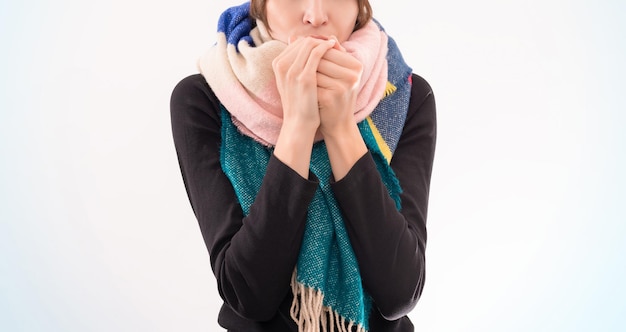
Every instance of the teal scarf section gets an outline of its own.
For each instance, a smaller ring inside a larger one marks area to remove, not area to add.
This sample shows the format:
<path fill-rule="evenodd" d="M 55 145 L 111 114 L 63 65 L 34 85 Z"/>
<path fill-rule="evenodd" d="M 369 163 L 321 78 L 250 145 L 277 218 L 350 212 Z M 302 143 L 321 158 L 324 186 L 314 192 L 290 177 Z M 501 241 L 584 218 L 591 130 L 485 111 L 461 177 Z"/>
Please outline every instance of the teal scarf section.
<path fill-rule="evenodd" d="M 338 204 L 330 187 L 331 168 L 325 145 L 322 141 L 314 144 L 312 154 L 310 170 L 319 178 L 320 184 L 308 209 L 306 227 L 296 270 L 297 287 L 322 296 L 325 313 L 332 319 L 344 320 L 346 326 L 352 325 L 365 332 L 369 329 L 368 322 L 372 301 L 363 288 L 358 264 L 350 242 Z M 250 207 L 259 191 L 272 150 L 249 137 L 241 134 L 233 123 L 230 115 L 222 106 L 222 131 L 221 166 L 233 185 L 244 214 L 248 215 Z M 398 209 L 400 208 L 400 187 L 396 177 L 380 149 L 370 123 L 366 119 L 358 124 L 362 136 L 376 164 L 381 177 Z M 304 304 L 299 304 L 301 312 Z"/>

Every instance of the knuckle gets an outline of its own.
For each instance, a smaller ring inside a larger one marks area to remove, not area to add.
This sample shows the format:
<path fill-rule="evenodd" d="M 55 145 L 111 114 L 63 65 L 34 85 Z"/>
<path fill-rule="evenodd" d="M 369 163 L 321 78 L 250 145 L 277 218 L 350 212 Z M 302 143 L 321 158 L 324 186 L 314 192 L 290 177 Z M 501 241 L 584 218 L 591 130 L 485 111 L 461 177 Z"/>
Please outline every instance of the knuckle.
<path fill-rule="evenodd" d="M 294 80 L 296 83 L 297 84 L 303 84 L 303 85 L 307 83 L 307 76 L 305 75 L 301 72 L 297 73 L 296 74 Z"/>
<path fill-rule="evenodd" d="M 275 58 L 272 62 L 272 66 L 274 70 L 281 72 L 285 72 L 287 69 L 288 68 L 285 62 L 280 58 Z"/>

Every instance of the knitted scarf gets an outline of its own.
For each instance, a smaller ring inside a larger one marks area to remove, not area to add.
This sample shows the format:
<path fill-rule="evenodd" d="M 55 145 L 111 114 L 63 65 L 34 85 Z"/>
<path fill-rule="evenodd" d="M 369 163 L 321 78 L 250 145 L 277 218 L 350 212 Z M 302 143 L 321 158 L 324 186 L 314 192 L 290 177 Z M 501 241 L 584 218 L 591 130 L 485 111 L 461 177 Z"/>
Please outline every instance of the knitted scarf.
<path fill-rule="evenodd" d="M 281 125 L 282 109 L 271 65 L 272 60 L 287 46 L 283 43 L 272 39 L 261 22 L 255 22 L 249 18 L 249 3 L 227 9 L 221 16 L 218 23 L 218 42 L 198 61 L 199 69 L 222 104 L 222 127 L 221 166 L 234 188 L 243 211 L 246 216 L 259 190 Z M 369 329 L 369 315 L 373 301 L 363 288 L 357 260 L 351 246 L 341 212 L 330 187 L 332 172 L 324 141 L 318 141 L 313 146 L 310 169 L 321 182 L 308 209 L 304 236 L 291 284 L 294 297 L 291 314 L 300 331 L 364 331 Z M 399 210 L 401 188 L 389 164 L 403 128 L 409 101 L 411 85 L 411 70 L 405 63 L 395 43 L 376 22 L 372 21 L 363 28 L 353 33 L 342 46 L 365 65 L 358 96 L 355 118 L 362 136 L 376 164 L 382 179 Z"/>

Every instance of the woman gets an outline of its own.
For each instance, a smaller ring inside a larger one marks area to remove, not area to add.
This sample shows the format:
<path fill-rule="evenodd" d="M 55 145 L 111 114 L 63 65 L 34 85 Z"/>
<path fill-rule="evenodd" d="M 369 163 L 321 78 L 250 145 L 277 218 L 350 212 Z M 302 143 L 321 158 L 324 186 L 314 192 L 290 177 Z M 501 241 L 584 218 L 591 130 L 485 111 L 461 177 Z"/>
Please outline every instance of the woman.
<path fill-rule="evenodd" d="M 430 86 L 405 64 L 393 40 L 371 18 L 371 8 L 367 0 L 254 0 L 223 12 L 218 25 L 218 41 L 197 63 L 201 73 L 183 79 L 172 92 L 171 111 L 174 141 L 186 189 L 207 247 L 223 304 L 217 322 L 229 331 L 414 331 L 407 314 L 415 306 L 424 286 L 427 200 L 435 145 L 435 102 Z"/>

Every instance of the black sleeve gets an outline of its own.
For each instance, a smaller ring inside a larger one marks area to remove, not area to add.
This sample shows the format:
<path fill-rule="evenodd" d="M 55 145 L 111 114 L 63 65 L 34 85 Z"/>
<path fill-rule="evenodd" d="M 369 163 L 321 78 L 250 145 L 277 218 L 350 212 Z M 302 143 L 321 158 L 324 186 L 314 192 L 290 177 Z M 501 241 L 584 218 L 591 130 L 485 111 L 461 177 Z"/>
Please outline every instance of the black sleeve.
<path fill-rule="evenodd" d="M 391 162 L 391 166 L 398 178 L 403 191 L 401 195 L 401 211 L 397 210 L 381 179 L 371 155 L 367 154 L 356 163 L 347 176 L 332 185 L 334 193 L 344 216 L 348 233 L 360 267 L 364 286 L 373 299 L 382 316 L 389 320 L 395 320 L 405 315 L 416 305 L 424 285 L 425 268 L 426 222 L 429 188 L 435 148 L 436 132 L 436 117 L 434 96 L 428 83 L 417 75 L 412 75 L 413 83 L 409 108 L 405 125 L 398 145 Z"/>
<path fill-rule="evenodd" d="M 307 209 L 317 187 L 317 180 L 311 173 L 311 180 L 304 179 L 273 156 L 270 159 L 262 185 L 248 216 L 244 217 L 233 188 L 220 166 L 221 121 L 219 103 L 203 77 L 198 74 L 183 79 L 175 88 L 172 94 L 170 107 L 173 136 L 178 159 L 186 190 L 210 256 L 212 268 L 217 280 L 219 292 L 225 303 L 241 316 L 254 321 L 270 320 L 276 313 L 280 304 L 290 290 L 290 281 L 298 256 L 305 225 Z"/>

